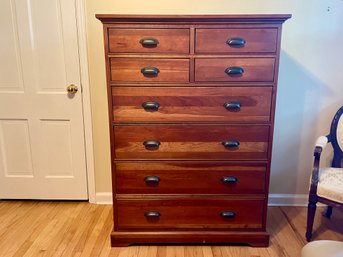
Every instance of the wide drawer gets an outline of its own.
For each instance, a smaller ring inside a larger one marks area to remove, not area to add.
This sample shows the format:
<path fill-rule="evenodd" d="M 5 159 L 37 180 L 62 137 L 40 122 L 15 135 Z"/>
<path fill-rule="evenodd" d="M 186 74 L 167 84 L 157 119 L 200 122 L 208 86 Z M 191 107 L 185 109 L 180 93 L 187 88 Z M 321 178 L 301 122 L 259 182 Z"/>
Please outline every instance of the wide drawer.
<path fill-rule="evenodd" d="M 124 126 L 114 125 L 115 145 L 115 158 L 120 159 L 213 159 L 222 159 L 227 160 L 236 159 L 243 160 L 250 159 L 254 160 L 259 159 L 267 159 L 269 132 L 269 126 L 257 125 L 154 125 L 122 125 Z"/>
<path fill-rule="evenodd" d="M 234 29 L 196 29 L 196 45 L 195 49 L 197 53 L 269 53 L 275 53 L 277 49 L 277 37 L 278 33 L 276 28 L 236 28 Z"/>
<path fill-rule="evenodd" d="M 249 122 L 266 122 L 270 121 L 272 87 L 217 87 L 213 88 L 203 87 L 192 88 L 188 87 L 112 87 L 113 109 L 113 120 L 118 123 L 125 122 L 156 122 L 209 121 L 215 121 L 222 122 L 226 121 Z"/>
<path fill-rule="evenodd" d="M 108 45 L 110 53 L 189 53 L 189 29 L 109 29 L 108 35 L 109 39 Z"/>
<path fill-rule="evenodd" d="M 157 82 L 189 82 L 189 59 L 168 59 L 146 58 L 110 58 L 110 72 L 112 81 L 127 82 L 144 82 L 148 83 Z"/>
<path fill-rule="evenodd" d="M 262 229 L 263 210 L 264 200 L 251 200 L 253 199 L 238 200 L 234 199 L 230 200 L 206 199 L 163 199 L 150 199 L 148 200 L 117 200 L 118 226 L 119 229 L 154 229 L 169 228 L 177 229 L 194 228 L 209 229 L 213 228 L 220 229 Z"/>
<path fill-rule="evenodd" d="M 266 168 L 266 164 L 247 164 L 243 165 L 219 163 L 212 164 L 206 163 L 171 163 L 165 162 L 163 163 L 119 163 L 115 164 L 116 193 L 119 194 L 258 194 L 265 193 Z"/>
<path fill-rule="evenodd" d="M 274 72 L 275 58 L 222 58 L 216 59 L 204 58 L 200 58 L 195 60 L 195 81 L 200 82 L 269 82 L 273 82 L 274 78 Z"/>

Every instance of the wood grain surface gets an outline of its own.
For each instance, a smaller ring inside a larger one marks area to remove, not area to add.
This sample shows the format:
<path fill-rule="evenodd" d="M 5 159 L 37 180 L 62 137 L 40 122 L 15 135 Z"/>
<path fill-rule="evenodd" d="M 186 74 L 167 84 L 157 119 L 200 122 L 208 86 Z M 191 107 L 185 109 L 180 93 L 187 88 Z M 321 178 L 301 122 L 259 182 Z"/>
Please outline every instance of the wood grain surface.
<path fill-rule="evenodd" d="M 113 107 L 113 121 L 117 123 L 134 122 L 229 122 L 269 122 L 270 120 L 272 87 L 172 87 L 112 87 Z M 152 102 L 160 104 L 158 110 L 145 110 L 142 105 L 146 102 Z M 224 103 L 236 102 L 240 104 L 240 110 L 229 110 L 224 107 Z"/>
<path fill-rule="evenodd" d="M 248 159 L 257 160 L 267 158 L 268 146 L 269 127 L 261 125 L 243 126 L 245 125 L 144 125 L 140 126 L 136 125 L 128 126 L 114 126 L 115 142 L 115 158 L 120 159 L 204 159 L 213 159 L 236 160 Z M 156 148 L 147 148 L 142 144 L 148 140 L 156 140 L 160 142 L 160 146 Z M 231 148 L 224 148 L 223 141 L 239 140 L 240 146 Z"/>
<path fill-rule="evenodd" d="M 199 58 L 195 60 L 195 81 L 200 82 L 265 82 L 274 82 L 274 71 L 275 59 L 273 58 L 208 58 Z M 240 76 L 232 76 L 228 75 L 225 70 L 230 67 L 240 67 L 244 69 L 244 73 Z"/>
<path fill-rule="evenodd" d="M 277 28 L 271 28 L 265 29 L 241 27 L 243 28 L 227 29 L 196 29 L 195 37 L 196 39 L 196 53 L 228 53 L 232 54 L 239 53 L 274 53 L 277 48 Z M 244 39 L 245 43 L 243 46 L 239 47 L 230 46 L 227 41 L 234 38 Z"/>
<path fill-rule="evenodd" d="M 108 35 L 109 37 L 109 51 L 116 53 L 189 53 L 189 29 L 181 29 L 176 29 L 109 29 Z M 153 38 L 157 40 L 158 44 L 149 47 L 141 44 L 140 40 L 146 38 Z"/>
<path fill-rule="evenodd" d="M 224 194 L 260 194 L 265 192 L 266 168 L 265 164 L 246 165 L 224 164 L 217 163 L 212 164 L 166 163 L 144 163 L 144 166 L 140 163 L 116 163 L 116 192 L 119 194 L 169 194 Z M 143 180 L 150 176 L 158 177 L 159 181 L 154 183 Z M 237 181 L 226 182 L 222 180 L 228 177 Z"/>
<path fill-rule="evenodd" d="M 29 201 L 0 201 L 0 256 L 4 257 L 51 256 L 55 257 L 59 256 L 68 257 L 72 256 L 111 257 L 222 257 L 234 256 L 245 257 L 291 257 L 300 256 L 301 249 L 306 243 L 305 232 L 307 207 L 269 207 L 267 229 L 271 236 L 270 247 L 257 248 L 246 246 L 209 244 L 205 245 L 188 245 L 184 244 L 172 245 L 139 245 L 127 247 L 111 247 L 110 240 L 110 235 L 113 228 L 112 213 L 112 205 L 96 205 L 85 202 Z M 319 206 L 314 225 L 314 240 L 343 240 L 343 213 L 335 210 L 331 219 L 327 219 L 320 214 L 325 210 Z"/>
<path fill-rule="evenodd" d="M 148 83 L 159 82 L 189 82 L 189 59 L 174 59 L 140 58 L 111 58 L 110 60 L 111 80 L 119 82 L 144 82 Z M 159 69 L 159 74 L 152 76 L 147 76 L 142 74 L 141 69 L 146 67 L 153 67 Z"/>
<path fill-rule="evenodd" d="M 244 243 L 256 246 L 269 246 L 269 235 L 266 229 L 267 202 L 276 92 L 281 36 L 281 25 L 291 15 L 175 15 L 96 15 L 103 22 L 106 65 L 112 164 L 112 175 L 114 214 L 111 242 L 113 246 L 125 246 L 135 243 Z M 238 215 L 224 222 L 219 214 L 224 208 L 234 207 Z M 143 214 L 156 207 L 162 214 L 159 220 L 151 223 Z M 184 252 L 176 251 L 169 256 L 182 256 L 189 253 L 196 257 L 202 255 L 188 247 Z M 153 37 L 153 46 L 141 45 L 140 40 L 145 37 Z M 234 183 L 223 185 L 224 175 L 236 179 Z M 168 256 L 167 248 L 158 248 L 157 255 Z M 208 254 L 219 257 L 218 250 L 205 249 Z M 226 40 L 236 38 L 236 43 L 243 42 L 239 48 Z M 144 248 L 143 253 L 150 257 L 155 254 Z M 236 252 L 222 256 L 238 256 Z M 259 256 L 253 251 L 251 256 Z"/>
<path fill-rule="evenodd" d="M 264 200 L 241 199 L 219 200 L 215 198 L 211 199 L 176 199 L 170 200 L 117 200 L 118 212 L 118 223 L 119 229 L 178 229 L 182 230 L 189 229 L 250 229 L 262 229 L 263 204 Z M 155 211 L 159 213 L 160 217 L 149 218 L 145 217 L 145 213 L 151 211 Z M 222 212 L 232 212 L 235 216 L 231 218 L 223 218 L 221 215 Z M 255 212 L 251 212 L 252 208 Z"/>

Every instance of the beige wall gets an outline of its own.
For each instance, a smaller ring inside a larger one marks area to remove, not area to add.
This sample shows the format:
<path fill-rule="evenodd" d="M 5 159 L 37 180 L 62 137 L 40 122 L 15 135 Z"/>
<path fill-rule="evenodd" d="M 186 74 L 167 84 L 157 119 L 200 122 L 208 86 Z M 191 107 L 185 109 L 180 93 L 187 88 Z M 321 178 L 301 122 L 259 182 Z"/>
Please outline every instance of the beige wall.
<path fill-rule="evenodd" d="M 294 17 L 283 25 L 282 50 L 281 54 L 273 155 L 271 185 L 271 193 L 278 194 L 303 194 L 307 191 L 309 174 L 311 169 L 313 144 L 317 136 L 327 133 L 332 116 L 339 106 L 343 105 L 343 1 L 339 0 L 324 1 L 320 0 L 262 1 L 251 0 L 241 1 L 215 0 L 176 0 L 170 1 L 160 0 L 156 1 L 128 0 L 124 1 L 108 0 L 86 0 L 87 16 L 89 59 L 95 156 L 96 182 L 96 192 L 111 192 L 110 173 L 109 134 L 108 130 L 105 70 L 102 29 L 100 21 L 96 20 L 94 15 L 99 13 L 124 14 L 194 14 L 285 13 L 291 13 Z M 325 156 L 324 160 L 328 162 L 329 158 Z"/>

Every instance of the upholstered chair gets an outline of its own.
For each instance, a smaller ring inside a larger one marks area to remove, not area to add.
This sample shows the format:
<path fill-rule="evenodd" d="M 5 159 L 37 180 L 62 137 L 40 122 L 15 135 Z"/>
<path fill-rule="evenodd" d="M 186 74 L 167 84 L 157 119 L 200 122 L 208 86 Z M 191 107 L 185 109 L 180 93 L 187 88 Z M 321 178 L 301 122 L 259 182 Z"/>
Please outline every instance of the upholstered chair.
<path fill-rule="evenodd" d="M 335 115 L 331 124 L 330 134 L 326 136 L 322 136 L 317 139 L 314 154 L 314 161 L 309 194 L 306 237 L 307 241 L 310 241 L 312 237 L 312 231 L 317 201 L 328 206 L 325 216 L 331 218 L 333 207 L 335 207 L 343 209 L 343 170 L 342 166 L 343 154 L 343 105 Z M 334 153 L 331 167 L 319 168 L 321 154 L 328 143 L 331 143 Z"/>

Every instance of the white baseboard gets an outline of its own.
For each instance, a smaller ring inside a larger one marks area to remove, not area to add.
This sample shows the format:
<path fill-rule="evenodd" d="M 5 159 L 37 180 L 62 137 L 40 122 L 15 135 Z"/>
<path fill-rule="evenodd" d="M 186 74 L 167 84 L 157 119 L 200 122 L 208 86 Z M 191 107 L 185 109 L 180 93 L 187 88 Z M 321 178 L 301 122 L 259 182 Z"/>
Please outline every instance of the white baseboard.
<path fill-rule="evenodd" d="M 307 206 L 308 202 L 308 195 L 306 194 L 270 194 L 269 197 L 268 205 L 271 206 Z M 112 193 L 110 192 L 97 192 L 96 195 L 96 203 L 99 204 L 112 204 Z"/>
<path fill-rule="evenodd" d="M 269 197 L 268 206 L 307 206 L 308 202 L 308 194 L 270 194 Z"/>
<path fill-rule="evenodd" d="M 96 195 L 96 204 L 112 204 L 112 192 L 97 192 Z"/>

